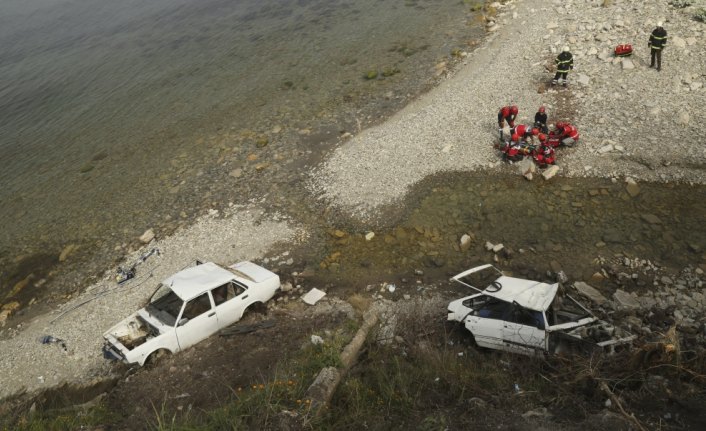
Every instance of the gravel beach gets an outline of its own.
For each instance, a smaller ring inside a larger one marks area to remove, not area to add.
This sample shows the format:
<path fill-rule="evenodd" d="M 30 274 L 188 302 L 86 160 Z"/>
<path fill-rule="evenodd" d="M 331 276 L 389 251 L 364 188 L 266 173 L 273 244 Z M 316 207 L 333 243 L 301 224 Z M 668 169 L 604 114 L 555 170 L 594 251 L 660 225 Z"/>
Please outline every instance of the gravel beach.
<path fill-rule="evenodd" d="M 558 161 L 563 176 L 630 177 L 643 181 L 683 181 L 706 184 L 703 159 L 706 154 L 706 139 L 696 123 L 697 113 L 706 105 L 704 24 L 692 20 L 688 9 L 674 9 L 665 1 L 614 1 L 606 8 L 597 0 L 525 0 L 496 5 L 498 13 L 488 25 L 489 36 L 483 46 L 466 55 L 465 62 L 432 90 L 384 122 L 344 141 L 308 178 L 309 189 L 323 200 L 363 220 L 374 219 L 378 208 L 399 201 L 415 183 L 430 175 L 445 171 L 509 170 L 492 146 L 497 135 L 496 113 L 501 106 L 511 103 L 520 106 L 519 123 L 530 123 L 539 105 L 547 106 L 550 122 L 569 119 L 580 129 L 581 141 L 575 148 L 559 150 Z M 305 240 L 307 232 L 291 221 L 263 213 L 264 202 L 251 206 L 232 206 L 226 214 L 211 214 L 172 237 L 154 241 L 127 259 L 129 263 L 154 246 L 162 252 L 139 266 L 137 279 L 116 287 L 113 268 L 107 269 L 104 278 L 52 313 L 40 316 L 18 328 L 5 328 L 0 348 L 1 399 L 25 389 L 30 392 L 68 382 L 85 383 L 109 375 L 111 367 L 101 356 L 102 333 L 133 311 L 151 294 L 158 281 L 193 263 L 195 258 L 226 263 L 261 257 L 277 243 Z M 564 45 L 570 45 L 576 64 L 569 89 L 547 87 L 553 75 L 545 69 Z M 661 73 L 649 68 L 648 35 L 660 19 L 671 37 L 664 55 Z M 612 48 L 619 43 L 633 43 L 636 55 L 627 60 L 612 57 Z M 67 351 L 55 344 L 41 344 L 40 338 L 48 334 L 66 341 Z M 269 268 L 287 260 L 286 254 L 270 260 Z M 573 106 L 569 118 L 556 108 Z"/>
<path fill-rule="evenodd" d="M 342 145 L 313 176 L 310 188 L 324 199 L 363 219 L 373 218 L 378 207 L 402 198 L 412 185 L 429 175 L 440 172 L 507 168 L 492 145 L 497 135 L 496 115 L 501 106 L 516 104 L 520 109 L 517 123 L 531 123 L 539 106 L 546 105 L 550 123 L 569 119 L 581 132 L 580 144 L 571 149 L 560 149 L 557 163 L 565 176 L 628 177 L 649 181 L 685 181 L 699 183 L 706 181 L 703 160 L 706 155 L 706 142 L 694 117 L 706 104 L 703 72 L 706 68 L 704 33 L 706 26 L 692 19 L 691 9 L 674 9 L 665 1 L 614 1 L 606 8 L 597 0 L 542 1 L 527 0 L 496 5 L 498 13 L 489 24 L 490 35 L 486 44 L 468 55 L 464 65 L 435 89 L 407 106 L 382 125 L 365 130 Z M 570 86 L 555 88 L 548 85 L 554 75 L 546 69 L 566 44 L 574 54 L 575 70 L 569 74 Z M 664 53 L 662 72 L 649 68 L 648 36 L 661 19 L 671 38 Z M 634 56 L 624 59 L 613 57 L 613 47 L 630 42 L 635 48 Z"/>

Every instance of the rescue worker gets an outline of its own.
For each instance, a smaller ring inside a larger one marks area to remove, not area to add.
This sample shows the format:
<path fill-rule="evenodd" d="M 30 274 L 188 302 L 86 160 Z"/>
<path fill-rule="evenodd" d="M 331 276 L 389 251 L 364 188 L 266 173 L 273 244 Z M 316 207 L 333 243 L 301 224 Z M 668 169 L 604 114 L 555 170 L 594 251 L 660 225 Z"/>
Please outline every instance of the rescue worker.
<path fill-rule="evenodd" d="M 498 119 L 499 135 L 501 142 L 503 139 L 503 130 L 505 126 L 505 122 L 506 120 L 510 128 L 514 128 L 514 121 L 518 113 L 518 108 L 515 104 L 511 106 L 506 106 L 502 107 L 498 113 Z"/>
<path fill-rule="evenodd" d="M 568 123 L 558 122 L 556 125 L 556 129 L 554 135 L 558 137 L 561 144 L 566 146 L 571 147 L 578 142 L 580 136 L 577 127 L 574 126 Z"/>
<path fill-rule="evenodd" d="M 534 127 L 540 129 L 544 134 L 548 133 L 547 120 L 547 116 L 546 111 L 544 106 L 540 106 L 538 111 L 535 115 L 534 123 Z"/>
<path fill-rule="evenodd" d="M 528 125 L 519 125 L 511 130 L 511 134 L 517 134 L 522 141 L 529 143 L 534 144 L 534 137 L 538 135 L 540 131 L 538 128 L 534 128 Z"/>
<path fill-rule="evenodd" d="M 667 34 L 666 30 L 662 26 L 662 22 L 658 22 L 656 27 L 651 34 L 649 40 L 648 45 L 651 50 L 651 62 L 650 67 L 654 67 L 656 61 L 656 67 L 657 71 L 661 71 L 661 58 L 662 50 L 666 47 L 667 39 Z"/>
<path fill-rule="evenodd" d="M 564 46 L 562 51 L 555 60 L 555 62 L 557 69 L 555 76 L 552 82 L 553 86 L 560 82 L 559 81 L 561 78 L 563 86 L 568 86 L 568 81 L 567 77 L 569 71 L 573 69 L 573 57 L 569 50 L 569 46 Z"/>
<path fill-rule="evenodd" d="M 533 154 L 535 162 L 537 163 L 540 168 L 544 168 L 548 165 L 553 165 L 555 162 L 555 151 L 553 147 L 547 143 L 547 136 L 541 132 L 538 137 L 540 142 L 540 146 L 535 151 Z"/>

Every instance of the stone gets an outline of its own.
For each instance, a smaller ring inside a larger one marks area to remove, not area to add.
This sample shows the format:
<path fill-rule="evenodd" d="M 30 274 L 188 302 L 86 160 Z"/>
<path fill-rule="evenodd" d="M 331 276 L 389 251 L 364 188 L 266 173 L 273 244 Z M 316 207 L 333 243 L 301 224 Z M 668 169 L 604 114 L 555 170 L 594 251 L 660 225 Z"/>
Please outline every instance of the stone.
<path fill-rule="evenodd" d="M 576 78 L 576 82 L 580 84 L 585 86 L 589 85 L 590 81 L 590 79 L 588 76 L 588 75 L 582 73 L 578 73 Z"/>
<path fill-rule="evenodd" d="M 281 284 L 281 288 L 280 286 L 282 292 L 288 292 L 293 290 L 293 287 L 291 283 L 289 282 L 285 282 Z"/>
<path fill-rule="evenodd" d="M 559 26 L 558 22 L 554 21 L 551 21 L 553 22 L 548 23 L 546 27 L 547 30 L 552 30 L 558 28 Z"/>
<path fill-rule="evenodd" d="M 527 179 L 532 181 L 532 175 L 536 170 L 536 166 L 532 158 L 527 157 L 529 158 L 525 158 L 517 164 L 519 173 Z"/>
<path fill-rule="evenodd" d="M 147 230 L 139 237 L 140 242 L 144 244 L 150 243 L 155 237 L 155 234 L 152 228 L 151 228 Z"/>
<path fill-rule="evenodd" d="M 460 240 L 460 244 L 459 244 L 461 251 L 466 251 L 470 248 L 471 244 L 471 238 L 468 234 L 464 234 L 461 238 Z"/>
<path fill-rule="evenodd" d="M 620 289 L 618 289 L 613 295 L 614 300 L 617 304 L 619 306 L 623 308 L 630 309 L 636 309 L 640 307 L 640 305 L 638 301 L 635 297 L 628 293 Z"/>
<path fill-rule="evenodd" d="M 366 241 L 370 241 L 375 237 L 375 233 L 373 232 L 369 232 L 365 234 L 365 237 Z"/>
<path fill-rule="evenodd" d="M 503 250 L 504 246 L 501 242 L 500 244 L 497 244 L 492 247 L 492 251 L 495 253 L 497 253 L 502 250 Z"/>
<path fill-rule="evenodd" d="M 645 213 L 641 214 L 641 219 L 646 222 L 652 224 L 662 224 L 662 221 L 656 215 L 652 214 L 643 214 Z"/>
<path fill-rule="evenodd" d="M 553 165 L 543 171 L 542 175 L 545 180 L 548 180 L 552 178 L 558 173 L 559 173 L 561 169 L 558 165 Z"/>
<path fill-rule="evenodd" d="M 59 256 L 59 261 L 62 262 L 66 261 L 69 255 L 78 248 L 75 244 L 68 244 L 62 251 Z"/>
<path fill-rule="evenodd" d="M 625 70 L 631 70 L 635 69 L 634 63 L 628 58 L 622 58 L 622 69 Z"/>
<path fill-rule="evenodd" d="M 485 247 L 487 251 L 489 251 L 493 250 L 494 246 L 495 245 L 488 241 L 485 243 Z"/>
<path fill-rule="evenodd" d="M 335 230 L 333 233 L 333 235 L 337 238 L 343 238 L 347 235 L 346 234 L 344 231 L 340 230 Z"/>
<path fill-rule="evenodd" d="M 585 282 L 578 281 L 574 283 L 574 288 L 580 293 L 598 305 L 602 305 L 607 302 L 607 298 L 603 295 L 596 289 Z"/>
<path fill-rule="evenodd" d="M 615 149 L 614 148 L 612 144 L 606 144 L 599 148 L 597 151 L 598 154 L 603 154 L 611 152 Z"/>
<path fill-rule="evenodd" d="M 638 184 L 631 178 L 627 178 L 626 181 L 626 190 L 628 194 L 632 197 L 633 197 L 637 196 L 640 192 L 640 188 Z"/>
<path fill-rule="evenodd" d="M 236 178 L 240 178 L 242 176 L 243 170 L 240 168 L 236 168 L 229 173 L 229 176 Z"/>

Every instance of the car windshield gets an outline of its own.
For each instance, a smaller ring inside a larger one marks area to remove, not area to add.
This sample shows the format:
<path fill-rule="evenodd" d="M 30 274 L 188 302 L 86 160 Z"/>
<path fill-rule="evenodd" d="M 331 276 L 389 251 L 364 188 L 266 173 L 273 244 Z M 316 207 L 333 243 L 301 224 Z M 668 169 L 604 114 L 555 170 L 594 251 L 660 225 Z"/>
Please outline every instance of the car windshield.
<path fill-rule="evenodd" d="M 176 319 L 182 307 L 183 303 L 182 299 L 177 296 L 170 287 L 162 284 L 159 287 L 155 292 L 146 308 L 149 313 L 154 316 L 163 323 L 169 326 L 174 326 L 176 322 Z"/>

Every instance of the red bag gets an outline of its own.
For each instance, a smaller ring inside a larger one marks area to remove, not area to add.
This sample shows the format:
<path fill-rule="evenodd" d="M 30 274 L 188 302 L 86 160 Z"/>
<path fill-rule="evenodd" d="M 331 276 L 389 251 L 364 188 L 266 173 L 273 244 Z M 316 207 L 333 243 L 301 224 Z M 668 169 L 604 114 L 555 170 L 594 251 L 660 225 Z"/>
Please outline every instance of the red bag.
<path fill-rule="evenodd" d="M 632 45 L 628 44 L 622 44 L 615 47 L 614 52 L 615 56 L 622 57 L 628 56 L 632 55 L 632 51 L 633 51 Z"/>

